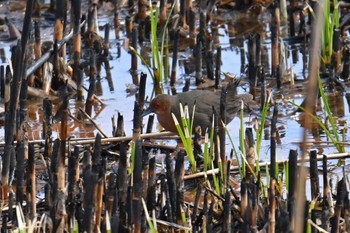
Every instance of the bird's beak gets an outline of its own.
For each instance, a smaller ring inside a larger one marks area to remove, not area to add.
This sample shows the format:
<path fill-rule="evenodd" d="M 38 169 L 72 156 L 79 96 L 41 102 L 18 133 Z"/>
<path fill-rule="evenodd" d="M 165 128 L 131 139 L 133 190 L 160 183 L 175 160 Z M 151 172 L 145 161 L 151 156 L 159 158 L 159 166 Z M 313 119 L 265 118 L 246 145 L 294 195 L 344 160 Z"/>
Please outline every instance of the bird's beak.
<path fill-rule="evenodd" d="M 143 111 L 142 116 L 143 117 L 152 113 L 153 113 L 153 110 L 151 108 L 147 108 L 147 109 Z"/>

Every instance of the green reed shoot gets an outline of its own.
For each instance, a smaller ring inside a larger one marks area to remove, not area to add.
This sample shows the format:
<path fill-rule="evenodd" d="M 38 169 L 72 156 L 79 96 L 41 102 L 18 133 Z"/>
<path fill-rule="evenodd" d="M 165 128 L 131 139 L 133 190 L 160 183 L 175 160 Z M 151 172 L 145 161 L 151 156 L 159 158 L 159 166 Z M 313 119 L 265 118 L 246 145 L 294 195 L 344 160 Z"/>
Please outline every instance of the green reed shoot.
<path fill-rule="evenodd" d="M 244 104 L 242 100 L 241 102 L 240 119 L 239 139 L 239 144 L 241 153 L 241 157 L 244 161 L 246 152 L 245 149 L 245 142 L 244 138 L 245 135 L 244 130 L 245 132 L 244 121 Z M 243 163 L 242 170 L 243 177 L 241 178 L 245 177 L 246 172 L 245 167 L 245 163 Z"/>
<path fill-rule="evenodd" d="M 154 224 L 153 223 L 152 219 L 151 219 L 147 209 L 147 206 L 143 198 L 141 200 L 147 222 L 147 223 L 149 227 L 149 232 L 153 233 L 157 233 L 158 232 Z"/>
<path fill-rule="evenodd" d="M 328 99 L 324 92 L 324 91 L 321 80 L 319 74 L 318 76 L 318 81 L 319 89 L 322 101 L 323 101 L 324 107 L 326 111 L 327 117 L 329 121 L 331 124 L 333 134 L 335 138 L 334 138 L 336 142 L 341 142 L 340 136 L 338 132 L 338 128 L 336 124 L 336 122 L 331 111 Z M 344 148 L 341 144 L 337 143 L 335 145 L 338 151 L 338 152 L 343 153 L 345 152 Z"/>
<path fill-rule="evenodd" d="M 193 106 L 192 119 L 190 119 L 188 106 L 183 107 L 182 103 L 180 103 L 180 111 L 182 127 L 181 126 L 178 121 L 175 115 L 172 113 L 173 120 L 177 129 L 178 133 L 185 148 L 191 167 L 193 173 L 197 172 L 196 171 L 196 163 L 195 156 L 194 156 L 192 144 L 193 144 L 192 135 L 192 129 L 195 110 L 195 105 Z"/>
<path fill-rule="evenodd" d="M 337 0 L 333 0 L 333 12 L 331 12 L 331 1 L 329 0 L 325 0 L 323 1 L 324 5 L 324 14 L 325 20 L 323 33 L 322 38 L 322 54 L 321 58 L 323 62 L 326 66 L 330 65 L 333 51 L 333 39 L 334 29 L 339 28 L 339 22 L 340 18 L 339 9 L 339 5 Z"/>
<path fill-rule="evenodd" d="M 258 159 L 257 157 L 257 163 L 259 163 L 260 158 L 260 154 L 262 139 L 263 137 L 265 124 L 267 115 L 269 108 L 269 103 L 271 99 L 271 93 L 270 93 L 266 100 L 265 100 L 261 114 L 261 117 L 260 126 L 259 126 L 257 131 L 256 132 L 256 136 L 257 145 L 256 147 Z"/>
<path fill-rule="evenodd" d="M 327 117 L 331 125 L 332 131 L 332 133 L 328 128 L 323 122 L 318 119 L 319 118 L 301 106 L 294 103 L 290 101 L 288 102 L 295 106 L 299 108 L 305 112 L 307 114 L 315 121 L 316 121 L 319 126 L 323 129 L 326 134 L 330 139 L 340 154 L 345 152 L 344 147 L 338 142 L 341 142 L 341 138 L 338 132 L 338 127 L 337 127 L 335 119 L 333 117 L 329 104 L 328 99 L 324 92 L 321 80 L 320 79 L 319 74 L 318 77 L 318 82 L 321 98 L 323 102 L 326 114 Z"/>
<path fill-rule="evenodd" d="M 164 51 L 167 35 L 167 26 L 170 20 L 171 16 L 171 14 L 175 6 L 175 3 L 173 4 L 161 33 L 161 46 L 159 49 L 159 42 L 157 32 L 158 26 L 159 12 L 159 8 L 153 9 L 151 0 L 150 2 L 150 9 L 151 29 L 151 34 L 152 56 L 152 65 L 154 72 L 158 72 L 159 75 L 158 80 L 153 80 L 157 82 L 162 82 L 164 79 L 166 73 L 167 72 L 163 70 L 164 65 L 163 63 Z M 156 74 L 154 77 L 157 78 Z M 164 69 L 167 70 L 167 67 Z"/>

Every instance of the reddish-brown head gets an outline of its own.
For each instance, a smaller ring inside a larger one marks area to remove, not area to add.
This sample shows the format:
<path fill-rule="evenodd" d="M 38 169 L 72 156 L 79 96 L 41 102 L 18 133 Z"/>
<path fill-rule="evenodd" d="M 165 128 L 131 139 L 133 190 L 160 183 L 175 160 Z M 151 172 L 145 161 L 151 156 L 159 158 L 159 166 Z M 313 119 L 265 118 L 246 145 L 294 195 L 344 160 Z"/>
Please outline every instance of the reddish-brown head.
<path fill-rule="evenodd" d="M 170 114 L 171 110 L 171 99 L 172 97 L 167 95 L 161 94 L 154 98 L 151 102 L 149 108 L 144 111 L 143 116 L 147 115 L 151 113 L 162 114 Z"/>

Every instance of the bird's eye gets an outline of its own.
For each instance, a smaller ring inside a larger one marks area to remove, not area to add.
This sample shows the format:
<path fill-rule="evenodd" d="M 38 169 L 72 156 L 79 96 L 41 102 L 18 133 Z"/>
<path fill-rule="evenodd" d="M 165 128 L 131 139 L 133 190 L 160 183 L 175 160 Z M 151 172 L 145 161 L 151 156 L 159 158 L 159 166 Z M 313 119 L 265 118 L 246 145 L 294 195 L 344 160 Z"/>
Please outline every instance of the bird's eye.
<path fill-rule="evenodd" d="M 160 103 L 159 102 L 155 102 L 153 105 L 154 108 L 159 108 L 160 107 Z"/>

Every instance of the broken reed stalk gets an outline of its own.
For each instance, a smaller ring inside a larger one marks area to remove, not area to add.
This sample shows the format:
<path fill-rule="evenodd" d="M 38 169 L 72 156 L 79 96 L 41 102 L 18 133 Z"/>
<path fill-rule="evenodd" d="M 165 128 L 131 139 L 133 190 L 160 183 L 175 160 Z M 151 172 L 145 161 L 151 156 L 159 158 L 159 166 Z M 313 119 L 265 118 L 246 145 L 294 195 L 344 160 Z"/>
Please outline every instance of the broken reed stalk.
<path fill-rule="evenodd" d="M 134 228 L 135 232 L 141 232 L 141 217 L 142 211 L 141 202 L 143 190 L 142 170 L 143 152 L 142 146 L 142 142 L 139 138 L 135 142 L 135 150 L 134 167 L 133 174 L 132 201 L 133 221 Z"/>
<path fill-rule="evenodd" d="M 150 158 L 149 153 L 148 151 L 144 150 L 144 148 L 141 149 L 143 149 L 142 164 L 142 180 L 143 184 L 142 197 L 143 198 L 145 202 L 147 202 L 148 196 L 147 197 L 148 193 L 149 177 L 149 162 Z"/>
<path fill-rule="evenodd" d="M 141 72 L 140 79 L 140 83 L 139 87 L 138 98 L 139 107 L 140 112 L 142 112 L 144 108 L 146 87 L 147 75 L 146 73 Z M 138 120 L 142 121 L 142 118 Z"/>
<path fill-rule="evenodd" d="M 14 70 L 14 74 L 11 86 L 10 100 L 9 101 L 8 109 L 6 109 L 5 120 L 5 148 L 4 154 L 2 158 L 1 185 L 2 183 L 2 199 L 5 200 L 8 198 L 9 172 L 10 172 L 10 162 L 11 158 L 14 154 L 13 142 L 15 134 L 14 130 L 16 126 L 16 117 L 17 105 L 20 89 L 22 77 L 21 74 L 21 65 L 23 61 L 21 58 L 21 48 L 18 43 L 17 47 L 15 51 Z"/>
<path fill-rule="evenodd" d="M 64 36 L 64 32 L 65 28 L 64 28 L 66 20 L 66 4 L 67 4 L 66 0 L 62 0 L 60 1 L 56 1 L 55 17 L 54 34 L 54 41 L 56 41 L 57 42 L 62 40 Z M 66 46 L 65 43 L 60 51 L 60 57 L 63 57 L 65 61 L 66 53 Z"/>
<path fill-rule="evenodd" d="M 270 164 L 271 162 L 270 171 L 270 176 L 273 178 L 277 179 L 278 177 L 276 174 L 278 174 L 278 170 L 277 173 L 276 172 L 276 147 L 277 129 L 276 125 L 277 123 L 278 109 L 277 105 L 275 105 L 273 111 L 273 113 L 271 125 L 271 129 L 270 148 L 271 146 L 270 155 Z"/>
<path fill-rule="evenodd" d="M 173 52 L 172 67 L 170 83 L 170 87 L 174 89 L 175 89 L 176 78 L 176 74 L 178 58 L 179 42 L 179 30 L 176 30 L 175 33 L 173 43 Z"/>
<path fill-rule="evenodd" d="M 61 115 L 60 136 L 59 134 L 60 142 L 60 146 L 61 150 L 58 156 L 58 164 L 57 187 L 57 194 L 55 197 L 55 205 L 57 208 L 55 212 L 55 216 L 59 216 L 57 220 L 58 222 L 57 230 L 63 230 L 65 226 L 65 222 L 64 213 L 66 212 L 65 208 L 65 198 L 66 176 L 66 169 L 65 165 L 66 155 L 66 141 L 68 137 L 67 131 L 68 129 L 68 116 L 69 96 L 66 84 L 64 85 L 61 94 L 61 99 L 62 103 L 61 108 Z"/>
<path fill-rule="evenodd" d="M 192 7 L 189 7 L 189 23 L 188 21 L 189 27 L 189 32 L 190 48 L 193 49 L 195 48 L 196 44 L 196 34 L 195 29 L 196 19 L 196 15 Z"/>
<path fill-rule="evenodd" d="M 175 207 L 177 223 L 181 225 L 186 225 L 185 219 L 183 218 L 183 214 L 185 210 L 184 207 L 184 176 L 185 172 L 184 165 L 184 159 L 186 154 L 184 151 L 180 151 L 177 155 L 174 173 L 176 184 L 176 203 L 177 205 Z"/>
<path fill-rule="evenodd" d="M 24 191 L 24 183 L 25 171 L 24 150 L 25 150 L 24 145 L 22 142 L 19 142 L 16 147 L 17 156 L 16 161 L 16 197 L 17 203 L 21 204 L 22 205 L 23 204 L 25 200 Z"/>
<path fill-rule="evenodd" d="M 337 193 L 336 198 L 335 211 L 334 215 L 331 219 L 331 233 L 335 233 L 340 232 L 340 221 L 342 217 L 342 213 L 344 206 L 344 198 L 347 194 L 346 185 L 347 185 L 343 177 L 337 184 Z"/>
<path fill-rule="evenodd" d="M 8 112 L 9 108 L 10 99 L 11 95 L 11 86 L 12 74 L 11 69 L 9 65 L 7 65 L 6 68 L 5 74 L 5 78 L 4 83 L 5 81 L 4 90 L 4 101 L 5 111 Z M 13 61 L 14 61 L 14 59 L 10 59 Z"/>
<path fill-rule="evenodd" d="M 149 115 L 146 129 L 146 134 L 151 133 L 153 128 L 155 115 L 154 114 L 150 114 L 152 115 Z"/>
<path fill-rule="evenodd" d="M 27 151 L 28 145 L 28 116 L 28 98 L 27 94 L 28 90 L 28 78 L 23 78 L 20 93 L 20 100 L 19 119 L 20 121 L 17 129 L 18 131 L 16 136 L 17 140 L 18 141 L 22 141 L 22 144 L 23 142 L 25 148 L 24 153 L 24 160 L 28 160 L 28 149 Z M 25 69 L 27 62 L 25 62 L 24 66 L 24 70 Z"/>
<path fill-rule="evenodd" d="M 295 223 L 296 215 L 295 217 L 296 211 L 295 207 L 296 203 L 296 190 L 297 182 L 299 174 L 299 170 L 297 166 L 297 159 L 298 155 L 296 150 L 290 150 L 289 157 L 288 162 L 289 160 L 288 170 L 289 168 L 288 175 L 289 173 L 288 188 L 288 208 L 291 230 L 295 229 Z"/>
<path fill-rule="evenodd" d="M 73 46 L 72 50 L 73 70 L 73 80 L 75 80 L 77 85 L 77 100 L 82 101 L 84 97 L 83 80 L 83 75 L 82 73 L 80 60 L 81 54 L 81 29 L 80 25 L 81 17 L 81 0 L 71 1 L 71 26 L 73 29 L 73 41 L 72 46 Z"/>
<path fill-rule="evenodd" d="M 93 202 L 95 206 L 93 207 L 94 211 L 97 214 L 93 214 L 95 219 L 93 220 L 92 221 L 94 225 L 94 232 L 100 232 L 101 219 L 102 211 L 102 204 L 103 188 L 104 186 L 106 165 L 104 160 L 101 155 L 102 148 L 101 141 L 101 135 L 98 133 L 96 136 L 94 145 L 94 149 L 92 157 L 92 171 L 95 175 L 96 173 L 97 181 L 94 190 L 95 193 L 93 197 Z"/>
<path fill-rule="evenodd" d="M 114 88 L 113 77 L 112 76 L 111 67 L 109 61 L 109 57 L 106 57 L 104 60 L 104 65 L 106 74 L 106 78 L 108 83 L 109 89 L 112 92 L 114 92 L 115 89 Z"/>
<path fill-rule="evenodd" d="M 130 69 L 132 76 L 133 84 L 138 85 L 139 85 L 138 77 L 137 73 L 138 65 L 138 59 L 136 54 L 138 47 L 138 27 L 135 23 L 132 30 L 132 37 L 131 42 L 133 49 L 134 47 L 135 52 L 131 52 L 131 69 Z"/>
<path fill-rule="evenodd" d="M 170 211 L 171 209 L 171 213 L 169 216 L 168 221 L 172 222 L 176 222 L 177 214 L 177 202 L 176 197 L 177 193 L 176 186 L 174 171 L 173 166 L 173 160 L 169 153 L 167 153 L 166 156 L 165 160 L 166 166 L 166 184 L 167 186 L 166 191 L 169 199 L 168 200 L 168 207 Z"/>
<path fill-rule="evenodd" d="M 173 221 L 174 217 L 174 213 L 171 204 L 171 199 L 169 189 L 170 185 L 168 185 L 168 181 L 167 181 L 166 177 L 168 177 L 168 175 L 166 176 L 162 176 L 161 179 L 161 194 L 164 198 L 164 207 L 168 214 L 167 216 L 164 216 L 168 222 Z"/>
<path fill-rule="evenodd" d="M 73 229 L 72 223 L 73 224 L 74 223 L 76 208 L 78 202 L 77 198 L 78 194 L 78 184 L 80 177 L 79 155 L 81 146 L 75 146 L 74 149 L 73 153 L 69 156 L 68 161 L 68 178 L 67 199 L 67 217 L 68 229 Z"/>
<path fill-rule="evenodd" d="M 277 7 L 275 7 L 271 9 L 273 17 L 272 18 L 270 23 L 271 37 L 271 73 L 272 77 L 276 77 L 277 75 L 277 71 L 279 64 L 279 42 L 278 27 L 277 23 L 278 19 L 277 18 L 276 11 Z"/>
<path fill-rule="evenodd" d="M 257 52 L 256 46 L 256 42 L 255 35 L 251 35 L 248 39 L 248 75 L 250 83 L 253 87 L 256 82 L 256 50 Z"/>
<path fill-rule="evenodd" d="M 37 206 L 36 197 L 36 191 L 37 193 L 36 186 L 36 181 L 35 160 L 35 153 L 33 145 L 29 145 L 28 150 L 28 155 L 27 184 L 27 203 L 29 207 L 28 210 L 28 216 L 30 221 L 34 223 L 35 222 L 36 212 L 36 204 Z"/>
<path fill-rule="evenodd" d="M 6 66 L 2 65 L 0 67 L 0 97 L 4 99 L 5 93 L 4 94 L 5 90 L 5 67 Z"/>
<path fill-rule="evenodd" d="M 96 62 L 96 55 L 94 50 L 90 50 L 91 54 L 90 56 L 90 60 L 89 79 L 90 83 L 87 95 L 85 107 L 85 111 L 91 118 L 92 114 L 92 108 L 94 100 L 94 96 L 96 83 L 96 77 L 97 73 Z"/>
<path fill-rule="evenodd" d="M 312 200 L 318 198 L 320 194 L 319 185 L 318 167 L 317 164 L 317 154 L 316 150 L 312 150 L 309 154 L 310 158 L 310 180 L 311 194 L 311 198 Z"/>
<path fill-rule="evenodd" d="M 207 74 L 207 78 L 211 80 L 214 80 L 214 67 L 213 50 L 212 52 L 211 47 L 209 50 L 210 45 L 207 45 L 206 48 L 208 49 L 206 53 L 205 61 L 206 61 Z"/>
<path fill-rule="evenodd" d="M 221 52 L 222 50 L 220 45 L 219 47 L 217 47 L 216 55 L 215 59 L 215 63 L 216 67 L 215 70 L 215 89 L 218 89 L 221 77 Z"/>
<path fill-rule="evenodd" d="M 326 213 L 328 213 L 330 208 L 328 201 L 330 197 L 331 193 L 328 180 L 328 173 L 327 156 L 323 155 L 322 167 L 323 179 L 323 195 L 322 210 L 324 214 L 322 216 L 322 223 L 321 227 L 324 229 L 329 229 L 329 223 L 328 218 Z"/>
<path fill-rule="evenodd" d="M 109 174 L 108 179 L 108 183 L 106 189 L 106 193 L 105 204 L 106 212 L 113 220 L 113 216 L 117 213 L 117 204 L 116 206 L 117 198 L 117 174 L 112 172 L 112 173 Z M 114 229 L 118 229 L 118 227 L 114 227 L 116 228 L 111 228 Z M 110 221 L 113 222 L 113 221 L 114 220 Z"/>
<path fill-rule="evenodd" d="M 179 25 L 182 27 L 187 27 L 186 22 L 187 22 L 186 15 L 186 11 L 187 11 L 186 7 L 185 0 L 180 0 L 179 3 L 180 7 L 179 18 Z"/>
<path fill-rule="evenodd" d="M 346 48 L 345 49 L 343 53 L 343 68 L 341 73 L 341 77 L 342 79 L 347 80 L 349 79 L 350 69 L 350 50 Z"/>
<path fill-rule="evenodd" d="M 156 206 L 156 164 L 155 156 L 154 156 L 149 159 L 148 180 L 147 188 L 148 186 L 147 193 L 147 199 L 146 201 L 147 205 L 147 209 L 149 212 L 153 212 L 155 210 Z"/>
<path fill-rule="evenodd" d="M 104 58 L 108 60 L 109 52 L 110 42 L 109 44 L 110 38 L 110 24 L 108 23 L 107 22 L 104 26 L 104 49 L 103 54 Z"/>
<path fill-rule="evenodd" d="M 114 5 L 114 25 L 115 33 L 115 37 L 118 41 L 120 39 L 119 30 L 120 32 L 119 25 L 120 27 L 119 16 L 119 6 L 118 2 L 120 1 L 117 0 L 115 0 L 113 1 Z"/>
<path fill-rule="evenodd" d="M 118 112 L 117 122 L 117 126 L 116 130 L 112 131 L 114 132 L 113 135 L 115 137 L 125 137 L 124 123 L 124 119 L 123 115 Z"/>
<path fill-rule="evenodd" d="M 9 180 L 10 164 L 11 156 L 15 156 L 13 155 L 14 149 L 12 143 L 14 139 L 15 131 L 14 133 L 16 122 L 16 112 L 19 94 L 21 87 L 21 81 L 24 77 L 26 67 L 22 65 L 25 64 L 25 57 L 27 45 L 27 42 L 30 36 L 30 30 L 31 18 L 33 7 L 33 0 L 28 0 L 24 19 L 21 42 L 20 40 L 17 44 L 17 47 L 15 51 L 14 70 L 14 76 L 12 81 L 10 99 L 9 106 L 9 110 L 10 111 L 6 112 L 5 119 L 6 122 L 5 127 L 5 142 L 6 144 L 5 149 L 6 149 L 2 158 L 1 184 L 2 198 L 5 201 L 8 197 L 8 190 Z"/>
<path fill-rule="evenodd" d="M 137 100 L 136 102 L 135 100 L 134 105 L 134 109 L 133 132 L 133 140 L 140 139 L 141 131 L 142 118 L 141 115 L 142 111 L 140 110 L 140 106 Z"/>
<path fill-rule="evenodd" d="M 242 227 L 247 224 L 248 224 L 249 220 L 247 218 L 248 199 L 248 184 L 247 177 L 244 177 L 241 182 L 241 188 L 240 195 L 241 199 L 240 204 L 240 215 L 242 218 L 244 222 L 244 224 L 242 224 Z M 245 230 L 243 229 L 242 229 L 243 231 Z"/>
<path fill-rule="evenodd" d="M 93 232 L 94 229 L 93 220 L 95 206 L 95 202 L 97 186 L 97 180 L 98 178 L 96 173 L 92 171 L 91 167 L 87 165 L 83 171 L 83 178 L 85 186 L 83 202 L 84 214 L 83 222 L 82 227 L 84 231 L 89 232 Z"/>
<path fill-rule="evenodd" d="M 218 134 L 220 141 L 219 148 L 220 154 L 217 155 L 220 156 L 221 162 L 222 160 L 223 177 L 226 177 L 226 175 L 228 171 L 226 170 L 227 166 L 226 165 L 227 161 L 226 154 L 226 130 L 224 126 L 225 125 L 226 125 L 226 101 L 227 92 L 227 88 L 222 88 L 222 91 L 220 97 L 220 107 L 219 112 L 220 110 L 220 115 L 218 115 L 222 118 L 218 120 L 221 122 L 219 123 Z M 224 186 L 226 182 L 223 182 L 223 184 Z"/>
<path fill-rule="evenodd" d="M 52 108 L 53 108 L 51 100 L 47 98 L 46 97 L 43 101 L 44 118 L 43 121 L 43 131 L 42 138 L 44 138 L 44 144 L 45 142 L 44 151 L 44 157 L 47 158 L 51 155 L 52 149 L 52 124 L 53 115 L 52 114 Z"/>
<path fill-rule="evenodd" d="M 127 196 L 127 192 L 130 179 L 129 178 L 127 172 L 128 157 L 127 152 L 128 147 L 126 142 L 122 142 L 120 145 L 120 153 L 119 164 L 117 172 L 118 180 L 117 178 L 118 194 L 118 202 L 120 217 L 119 215 L 120 221 L 120 226 L 127 226 Z"/>
<path fill-rule="evenodd" d="M 35 40 L 34 49 L 35 59 L 36 61 L 40 59 L 42 55 L 42 53 L 41 48 L 42 50 L 41 43 L 41 39 L 40 28 L 41 24 L 39 20 L 36 20 L 34 23 L 34 34 Z M 42 72 L 43 72 L 42 68 L 41 68 L 37 70 L 36 74 L 41 81 L 42 78 Z"/>
<path fill-rule="evenodd" d="M 195 64 L 195 72 L 196 86 L 197 86 L 201 83 L 202 79 L 202 42 L 199 37 L 199 34 L 198 36 L 197 43 L 194 50 Z"/>

